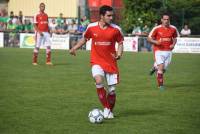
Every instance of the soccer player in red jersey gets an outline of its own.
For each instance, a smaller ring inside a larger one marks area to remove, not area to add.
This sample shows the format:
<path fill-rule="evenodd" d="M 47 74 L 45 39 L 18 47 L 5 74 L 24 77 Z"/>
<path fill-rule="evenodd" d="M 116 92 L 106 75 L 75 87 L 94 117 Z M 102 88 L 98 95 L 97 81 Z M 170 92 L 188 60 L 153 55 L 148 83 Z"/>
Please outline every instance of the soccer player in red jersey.
<path fill-rule="evenodd" d="M 164 89 L 163 84 L 163 74 L 164 72 L 167 68 L 171 61 L 172 55 L 172 51 L 177 41 L 176 37 L 180 35 L 179 34 L 175 26 L 171 25 L 170 22 L 170 18 L 169 14 L 165 13 L 162 16 L 161 20 L 162 24 L 155 27 L 152 30 L 147 38 L 150 43 L 152 43 L 153 47 L 154 55 L 154 66 L 151 71 L 150 74 L 153 74 L 156 70 L 157 74 L 157 79 L 158 87 L 162 90 Z"/>
<path fill-rule="evenodd" d="M 32 64 L 34 65 L 38 65 L 37 62 L 38 55 L 39 51 L 41 45 L 45 45 L 46 47 L 46 64 L 48 65 L 52 65 L 51 60 L 51 44 L 49 31 L 48 20 L 48 15 L 44 12 L 45 8 L 45 4 L 44 3 L 40 3 L 39 8 L 40 9 L 39 13 L 37 13 L 34 17 L 34 21 L 35 35 L 36 43 L 33 53 L 33 60 Z"/>
<path fill-rule="evenodd" d="M 86 30 L 82 39 L 70 50 L 70 54 L 75 55 L 76 55 L 76 50 L 82 46 L 90 39 L 92 39 L 91 50 L 90 62 L 91 64 L 92 75 L 95 81 L 96 85 L 97 92 L 99 99 L 102 104 L 104 108 L 104 118 L 114 118 L 113 113 L 113 109 L 115 104 L 116 98 L 115 87 L 117 83 L 118 85 L 119 79 L 119 72 L 117 64 L 117 59 L 118 61 L 121 57 L 123 52 L 123 39 L 124 41 L 123 35 L 120 28 L 116 25 L 111 23 L 113 18 L 113 8 L 105 5 L 101 7 L 99 12 L 100 16 L 100 21 L 89 24 Z M 104 82 L 104 78 L 106 82 L 108 90 L 105 89 Z M 115 49 L 115 45 L 117 41 L 118 45 L 117 52 Z"/>

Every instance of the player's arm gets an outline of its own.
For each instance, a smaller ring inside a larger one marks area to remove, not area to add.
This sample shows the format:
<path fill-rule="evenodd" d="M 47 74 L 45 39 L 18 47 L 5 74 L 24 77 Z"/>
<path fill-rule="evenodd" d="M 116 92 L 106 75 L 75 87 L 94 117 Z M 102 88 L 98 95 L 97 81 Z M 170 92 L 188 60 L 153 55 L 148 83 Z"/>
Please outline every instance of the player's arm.
<path fill-rule="evenodd" d="M 115 58 L 118 60 L 122 57 L 123 53 L 123 42 L 122 42 L 118 43 L 118 45 L 117 54 Z"/>
<path fill-rule="evenodd" d="M 156 40 L 151 37 L 147 37 L 147 41 L 154 45 L 160 45 L 161 44 L 161 40 Z"/>
<path fill-rule="evenodd" d="M 170 44 L 170 48 L 173 49 L 174 48 L 177 41 L 177 38 L 173 38 L 172 40 L 173 42 L 171 46 Z"/>
<path fill-rule="evenodd" d="M 76 45 L 70 49 L 69 54 L 70 52 L 70 54 L 75 56 L 76 54 L 76 50 L 83 46 L 87 41 L 85 38 L 81 38 L 83 39 L 80 39 Z"/>
<path fill-rule="evenodd" d="M 43 35 L 43 34 L 38 28 L 37 23 L 32 24 L 34 25 L 34 28 L 36 32 L 38 32 L 42 37 Z"/>
<path fill-rule="evenodd" d="M 177 29 L 176 28 L 176 33 L 175 31 L 174 35 L 172 39 L 172 43 L 173 42 L 171 46 L 170 44 L 170 48 L 173 49 L 174 48 L 176 43 L 177 43 L 177 37 L 180 37 L 180 35 Z"/>

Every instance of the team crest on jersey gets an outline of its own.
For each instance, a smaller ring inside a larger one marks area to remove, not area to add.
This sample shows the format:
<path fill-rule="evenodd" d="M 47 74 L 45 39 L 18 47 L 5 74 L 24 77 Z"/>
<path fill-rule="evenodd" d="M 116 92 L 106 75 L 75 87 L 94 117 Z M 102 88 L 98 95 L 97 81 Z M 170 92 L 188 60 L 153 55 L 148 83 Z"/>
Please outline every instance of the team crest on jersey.
<path fill-rule="evenodd" d="M 95 33 L 93 34 L 94 36 L 95 37 L 99 36 Z"/>

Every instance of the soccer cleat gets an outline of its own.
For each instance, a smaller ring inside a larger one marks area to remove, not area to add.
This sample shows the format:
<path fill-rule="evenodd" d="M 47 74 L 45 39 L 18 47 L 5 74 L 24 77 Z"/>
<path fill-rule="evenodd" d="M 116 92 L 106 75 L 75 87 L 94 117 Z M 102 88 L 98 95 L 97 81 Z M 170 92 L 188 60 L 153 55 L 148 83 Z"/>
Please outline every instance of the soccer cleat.
<path fill-rule="evenodd" d="M 108 118 L 109 114 L 111 113 L 110 109 L 106 108 L 104 108 L 104 110 L 103 114 L 104 118 Z"/>
<path fill-rule="evenodd" d="M 46 65 L 53 65 L 52 62 L 46 62 Z"/>
<path fill-rule="evenodd" d="M 31 64 L 35 66 L 37 65 L 39 65 L 35 62 Z"/>
<path fill-rule="evenodd" d="M 113 113 L 111 111 L 108 116 L 108 119 L 113 119 L 114 117 Z"/>
<path fill-rule="evenodd" d="M 164 86 L 159 86 L 160 91 L 164 91 Z"/>
<path fill-rule="evenodd" d="M 149 73 L 149 75 L 153 75 L 155 73 L 156 69 L 155 67 L 152 67 Z"/>

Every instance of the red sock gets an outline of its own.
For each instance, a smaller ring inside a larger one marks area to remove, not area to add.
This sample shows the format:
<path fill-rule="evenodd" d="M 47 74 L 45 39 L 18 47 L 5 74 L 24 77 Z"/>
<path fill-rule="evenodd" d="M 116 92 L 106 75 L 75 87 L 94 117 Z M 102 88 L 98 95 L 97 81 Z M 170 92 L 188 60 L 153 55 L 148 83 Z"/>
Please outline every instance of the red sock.
<path fill-rule="evenodd" d="M 105 91 L 104 87 L 100 88 L 97 88 L 97 92 L 99 99 L 102 104 L 104 108 L 109 108 L 109 104 L 107 99 L 106 96 L 106 89 Z"/>
<path fill-rule="evenodd" d="M 108 94 L 107 98 L 111 111 L 112 111 L 115 105 L 116 100 L 116 96 L 115 92 L 112 92 Z"/>
<path fill-rule="evenodd" d="M 39 53 L 35 52 L 33 54 L 33 63 L 37 63 L 37 60 L 38 54 Z"/>
<path fill-rule="evenodd" d="M 46 53 L 46 62 L 51 62 L 51 52 L 50 51 Z"/>
<path fill-rule="evenodd" d="M 157 73 L 157 78 L 158 86 L 163 86 L 163 73 Z"/>

